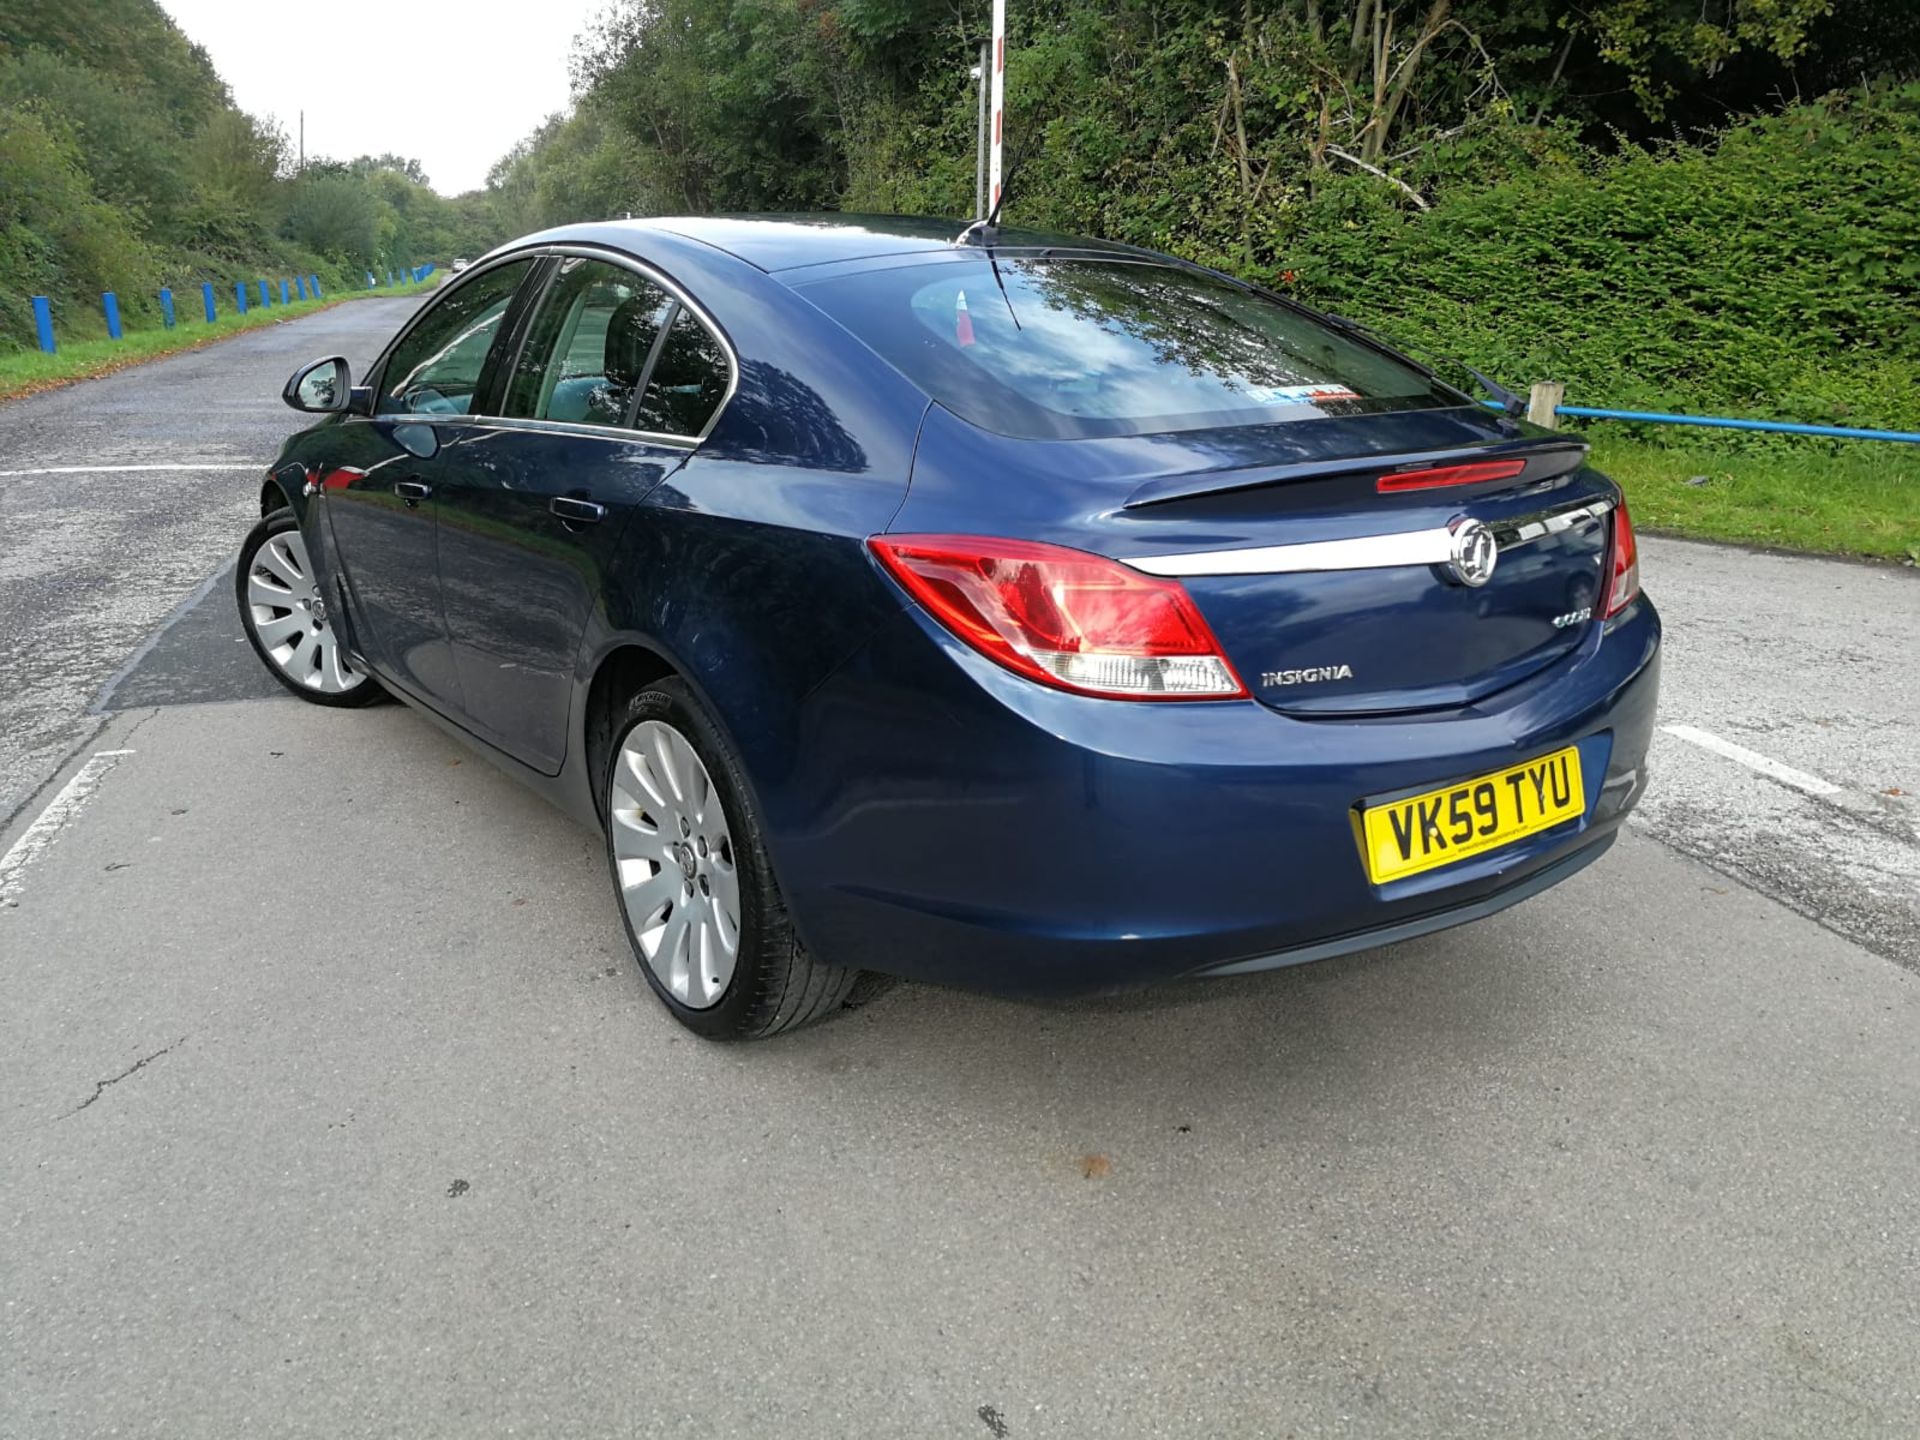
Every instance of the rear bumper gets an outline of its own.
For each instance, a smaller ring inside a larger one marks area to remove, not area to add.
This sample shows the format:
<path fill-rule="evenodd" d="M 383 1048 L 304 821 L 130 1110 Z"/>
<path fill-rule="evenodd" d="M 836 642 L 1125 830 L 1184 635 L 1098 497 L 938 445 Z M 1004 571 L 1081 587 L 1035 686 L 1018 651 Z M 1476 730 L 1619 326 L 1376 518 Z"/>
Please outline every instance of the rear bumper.
<path fill-rule="evenodd" d="M 1317 941 L 1267 955 L 1209 965 L 1189 973 L 1211 977 L 1253 973 L 1338 957 L 1421 937 L 1490 916 L 1552 887 L 1598 859 L 1612 845 L 1615 827 L 1610 827 L 1570 853 L 1478 899 L 1457 904 L 1383 926 Z"/>
<path fill-rule="evenodd" d="M 1645 599 L 1550 670 L 1461 711 L 1354 721 L 1290 719 L 1253 702 L 1146 704 L 1088 699 L 1043 689 L 998 670 L 908 608 L 810 699 L 793 771 L 761 793 L 776 867 L 804 942 L 838 963 L 1003 993 L 1056 994 L 1121 989 L 1182 975 L 1238 973 L 1324 958 L 1467 922 L 1536 894 L 1599 857 L 1641 791 L 1658 686 L 1659 619 Z M 1353 807 L 1361 798 L 1425 788 L 1488 771 L 1570 744 L 1579 746 L 1588 795 L 1580 818 L 1500 850 L 1380 887 L 1366 877 L 1354 831 Z"/>

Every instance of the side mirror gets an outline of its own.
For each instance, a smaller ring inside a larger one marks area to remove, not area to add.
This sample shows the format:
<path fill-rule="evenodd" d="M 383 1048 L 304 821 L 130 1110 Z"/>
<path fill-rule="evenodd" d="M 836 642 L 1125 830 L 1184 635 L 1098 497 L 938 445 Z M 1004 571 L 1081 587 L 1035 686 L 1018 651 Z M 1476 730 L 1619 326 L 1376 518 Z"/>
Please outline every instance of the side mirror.
<path fill-rule="evenodd" d="M 350 368 L 345 358 L 336 356 L 312 362 L 291 376 L 283 392 L 283 401 L 298 411 L 312 413 L 336 413 L 348 410 L 352 388 Z"/>

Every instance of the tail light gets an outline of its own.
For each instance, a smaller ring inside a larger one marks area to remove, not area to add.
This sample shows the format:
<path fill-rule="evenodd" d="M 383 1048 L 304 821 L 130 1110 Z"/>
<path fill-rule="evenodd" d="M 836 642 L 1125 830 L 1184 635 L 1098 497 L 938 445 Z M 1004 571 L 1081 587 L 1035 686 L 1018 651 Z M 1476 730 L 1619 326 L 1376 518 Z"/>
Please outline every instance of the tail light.
<path fill-rule="evenodd" d="M 1601 618 L 1605 620 L 1619 613 L 1640 594 L 1640 582 L 1636 542 L 1626 503 L 1623 497 L 1614 508 L 1609 559 L 1609 587 Z"/>
<path fill-rule="evenodd" d="M 1006 539 L 950 535 L 875 536 L 867 542 L 880 562 L 931 615 L 961 640 L 1007 669 L 1058 688 L 1096 696 L 1157 700 L 1239 698 L 1247 693 L 1187 591 L 1176 581 L 1145 575 L 1110 559 L 1054 545 Z"/>

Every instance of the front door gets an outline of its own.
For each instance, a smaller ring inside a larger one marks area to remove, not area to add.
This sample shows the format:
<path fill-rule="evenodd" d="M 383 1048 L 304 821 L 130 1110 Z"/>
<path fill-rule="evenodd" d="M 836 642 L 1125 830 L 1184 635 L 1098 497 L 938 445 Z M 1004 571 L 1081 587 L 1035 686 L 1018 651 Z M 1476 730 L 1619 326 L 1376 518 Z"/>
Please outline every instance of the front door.
<path fill-rule="evenodd" d="M 440 296 L 403 336 L 381 372 L 373 417 L 343 422 L 337 467 L 322 478 L 326 514 L 351 597 L 353 640 L 376 669 L 416 694 L 453 711 L 461 708 L 459 682 L 441 610 L 436 530 L 449 459 L 463 447 L 467 415 L 482 391 L 514 297 L 536 262 L 531 257 L 487 268 Z"/>
<path fill-rule="evenodd" d="M 641 502 L 689 454 L 729 384 L 729 361 L 715 336 L 664 286 L 626 266 L 583 255 L 562 259 L 534 313 L 495 419 L 459 446 L 459 463 L 440 490 L 439 557 L 447 625 L 470 724 L 500 747 L 543 772 L 556 774 L 565 758 L 576 664 L 619 539 Z"/>

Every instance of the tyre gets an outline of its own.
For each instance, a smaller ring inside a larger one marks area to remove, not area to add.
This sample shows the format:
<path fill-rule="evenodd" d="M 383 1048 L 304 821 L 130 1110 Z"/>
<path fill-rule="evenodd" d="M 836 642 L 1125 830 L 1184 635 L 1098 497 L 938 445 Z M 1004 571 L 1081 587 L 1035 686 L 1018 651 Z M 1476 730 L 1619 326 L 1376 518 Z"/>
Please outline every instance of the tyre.
<path fill-rule="evenodd" d="M 733 751 L 697 697 L 679 679 L 667 679 L 637 693 L 619 724 L 601 785 L 609 863 L 630 945 L 651 988 L 680 1023 L 706 1038 L 725 1040 L 763 1038 L 824 1018 L 843 1006 L 861 973 L 808 955 L 796 938 L 766 857 L 759 820 Z"/>
<path fill-rule="evenodd" d="M 246 636 L 267 669 L 290 691 L 313 704 L 337 707 L 360 707 L 378 700 L 382 694 L 377 681 L 353 664 L 327 611 L 325 599 L 316 585 L 304 540 L 292 510 L 282 508 L 267 515 L 251 531 L 242 545 L 235 571 L 237 602 Z"/>

